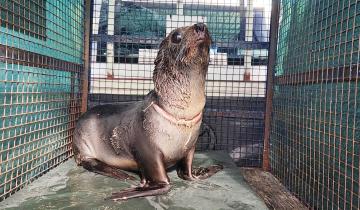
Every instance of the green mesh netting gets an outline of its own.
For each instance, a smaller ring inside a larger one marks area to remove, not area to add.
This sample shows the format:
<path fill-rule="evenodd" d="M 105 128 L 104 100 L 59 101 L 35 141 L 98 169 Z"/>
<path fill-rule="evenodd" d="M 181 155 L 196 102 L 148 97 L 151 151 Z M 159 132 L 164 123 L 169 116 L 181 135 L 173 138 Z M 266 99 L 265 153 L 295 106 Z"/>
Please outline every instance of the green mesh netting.
<path fill-rule="evenodd" d="M 43 0 L 17 1 L 5 0 L 1 2 L 1 10 L 0 45 L 4 51 L 0 52 L 0 111 L 1 115 L 0 126 L 0 201 L 14 192 L 36 177 L 68 158 L 72 153 L 70 148 L 72 124 L 79 113 L 80 88 L 80 68 L 67 71 L 62 70 L 65 64 L 72 63 L 81 67 L 83 51 L 83 0 L 69 0 L 47 1 Z M 39 66 L 58 66 L 54 69 Z M 34 56 L 31 52 L 45 56 L 45 57 Z M 50 63 L 57 59 L 57 64 Z"/>
<path fill-rule="evenodd" d="M 274 172 L 291 191 L 298 195 L 301 199 L 317 209 L 359 209 L 359 187 L 360 123 L 359 41 L 360 29 L 360 2 L 355 0 L 349 1 L 341 0 L 315 1 L 303 0 L 299 1 L 289 0 L 281 0 L 281 20 L 280 24 L 276 68 L 276 75 L 283 75 L 290 83 L 295 74 L 301 72 L 311 76 L 313 72 L 321 70 L 325 72 L 332 68 L 337 69 L 345 69 L 344 73 L 337 75 L 332 75 L 334 80 L 318 81 L 288 85 L 277 83 L 274 92 L 273 117 L 271 137 L 271 164 Z M 340 79 L 349 72 L 358 75 L 347 80 Z"/>

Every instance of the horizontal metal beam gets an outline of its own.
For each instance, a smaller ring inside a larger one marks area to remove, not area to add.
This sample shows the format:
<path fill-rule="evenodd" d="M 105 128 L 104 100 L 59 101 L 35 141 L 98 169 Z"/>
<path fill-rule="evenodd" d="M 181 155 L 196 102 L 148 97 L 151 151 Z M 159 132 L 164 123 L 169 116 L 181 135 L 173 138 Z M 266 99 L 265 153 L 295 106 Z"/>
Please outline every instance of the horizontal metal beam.
<path fill-rule="evenodd" d="M 151 45 L 158 46 L 164 38 L 160 37 L 152 37 L 124 35 L 115 35 L 97 34 L 93 34 L 90 41 L 97 42 L 97 41 L 109 43 L 114 42 L 128 44 L 135 44 L 133 45 L 142 44 L 146 44 Z M 227 48 L 252 49 L 268 49 L 269 47 L 269 42 L 244 41 L 229 41 L 227 42 L 220 42 L 216 43 L 216 46 L 222 48 Z"/>
<path fill-rule="evenodd" d="M 103 77 L 93 76 L 92 75 L 91 80 L 107 80 L 109 81 L 114 80 L 131 81 L 153 81 L 152 77 Z M 267 81 L 261 81 L 251 80 L 247 81 L 239 80 L 233 80 L 215 79 L 207 79 L 206 82 L 218 82 L 235 83 L 248 83 L 246 84 L 253 83 L 264 83 Z"/>
<path fill-rule="evenodd" d="M 205 117 L 220 117 L 233 118 L 240 119 L 238 118 L 245 119 L 250 119 L 263 120 L 265 115 L 266 114 L 262 111 L 246 111 L 242 110 L 241 112 L 227 111 L 214 111 L 206 110 L 205 108 Z"/>
<path fill-rule="evenodd" d="M 191 11 L 195 10 L 194 9 L 202 11 L 223 12 L 235 12 L 244 11 L 245 7 L 243 6 L 231 5 L 230 4 L 226 5 L 214 4 L 210 5 L 206 4 L 203 4 L 199 2 L 188 3 L 184 2 L 184 9 Z M 139 1 L 135 3 L 132 1 L 122 1 L 122 2 L 125 6 L 130 7 L 132 6 L 136 8 L 136 7 L 141 6 L 146 8 L 147 9 L 161 9 L 176 10 L 176 2 L 178 1 L 168 1 L 170 2 L 162 1 L 158 2 L 150 1 Z M 194 8 L 194 3 L 196 3 L 196 5 Z"/>
<path fill-rule="evenodd" d="M 332 68 L 322 69 L 311 71 L 297 73 L 278 76 L 274 79 L 277 85 L 292 85 L 305 84 L 309 84 L 326 83 L 324 82 L 332 83 L 348 81 L 354 81 L 360 79 L 360 73 L 359 64 L 355 64 L 348 66 L 336 67 Z"/>
<path fill-rule="evenodd" d="M 83 65 L 70 62 L 58 59 L 48 56 L 24 50 L 17 48 L 7 46 L 0 44 L 0 62 L 4 62 L 21 65 L 41 68 L 58 70 L 62 71 L 73 72 L 79 72 L 83 71 Z"/>

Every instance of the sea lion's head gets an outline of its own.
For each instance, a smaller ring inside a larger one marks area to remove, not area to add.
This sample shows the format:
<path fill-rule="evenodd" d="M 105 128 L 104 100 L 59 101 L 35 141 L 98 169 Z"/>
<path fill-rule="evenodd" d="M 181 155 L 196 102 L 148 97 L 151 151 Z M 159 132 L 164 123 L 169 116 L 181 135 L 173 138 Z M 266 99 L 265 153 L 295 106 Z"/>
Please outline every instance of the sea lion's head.
<path fill-rule="evenodd" d="M 159 51 L 154 63 L 155 67 L 153 75 L 153 79 L 156 92 L 160 102 L 169 106 L 183 109 L 191 103 L 196 103 L 195 99 L 191 99 L 191 95 L 195 92 L 199 92 L 198 95 L 202 95 L 205 90 L 205 79 L 209 63 L 209 51 L 211 40 L 209 32 L 205 24 L 199 23 L 191 26 L 183 27 L 174 30 L 164 39 L 160 45 Z M 205 100 L 196 99 L 197 101 L 201 101 L 199 107 L 203 108 Z"/>
<path fill-rule="evenodd" d="M 198 23 L 191 26 L 184 27 L 178 28 L 174 30 L 162 41 L 157 57 L 154 62 L 155 66 L 155 71 L 158 69 L 165 69 L 174 68 L 181 71 L 192 70 L 195 65 L 204 66 L 207 68 L 209 61 L 209 50 L 211 42 L 211 38 L 208 30 L 205 24 L 201 23 Z"/>

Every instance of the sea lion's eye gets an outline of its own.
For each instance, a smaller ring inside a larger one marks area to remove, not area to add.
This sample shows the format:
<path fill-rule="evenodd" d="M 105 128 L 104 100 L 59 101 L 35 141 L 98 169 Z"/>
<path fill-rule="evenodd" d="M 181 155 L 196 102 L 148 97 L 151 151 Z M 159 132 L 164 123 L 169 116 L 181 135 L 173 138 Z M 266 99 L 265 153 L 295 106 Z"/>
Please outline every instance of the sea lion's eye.
<path fill-rule="evenodd" d="M 177 44 L 181 42 L 182 38 L 182 37 L 181 33 L 177 32 L 174 32 L 172 35 L 171 39 L 172 43 L 173 43 Z"/>

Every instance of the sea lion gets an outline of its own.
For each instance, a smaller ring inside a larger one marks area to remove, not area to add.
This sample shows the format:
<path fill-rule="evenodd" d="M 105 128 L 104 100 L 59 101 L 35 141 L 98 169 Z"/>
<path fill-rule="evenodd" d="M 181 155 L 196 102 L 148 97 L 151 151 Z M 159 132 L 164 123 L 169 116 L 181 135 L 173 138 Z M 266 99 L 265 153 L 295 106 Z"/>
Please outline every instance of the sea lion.
<path fill-rule="evenodd" d="M 209 49 L 211 42 L 209 32 L 205 24 L 199 23 L 194 25 L 175 29 L 161 42 L 159 51 L 154 62 L 155 66 L 153 74 L 154 89 L 147 95 L 143 101 L 132 103 L 125 107 L 117 105 L 103 105 L 95 107 L 88 111 L 79 118 L 74 131 L 73 150 L 76 162 L 87 170 L 122 180 L 135 178 L 123 171 L 129 171 L 137 173 L 141 180 L 139 187 L 130 188 L 113 194 L 109 199 L 120 200 L 138 197 L 163 194 L 170 190 L 170 182 L 166 170 L 175 165 L 179 177 L 188 180 L 205 179 L 222 169 L 222 165 L 215 165 L 204 168 L 192 168 L 192 162 L 202 119 L 202 114 L 205 104 L 205 81 L 209 60 Z"/>

